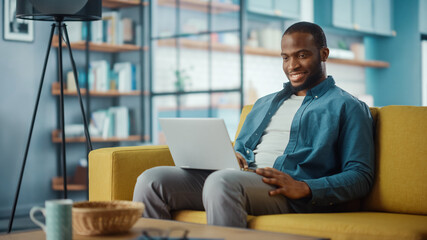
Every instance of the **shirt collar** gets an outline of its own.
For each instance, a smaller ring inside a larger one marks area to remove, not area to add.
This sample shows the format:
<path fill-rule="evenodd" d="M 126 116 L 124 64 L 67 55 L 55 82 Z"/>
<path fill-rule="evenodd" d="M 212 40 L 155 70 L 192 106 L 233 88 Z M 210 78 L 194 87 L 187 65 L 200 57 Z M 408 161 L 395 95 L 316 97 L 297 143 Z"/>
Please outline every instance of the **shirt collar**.
<path fill-rule="evenodd" d="M 328 76 L 326 79 L 316 86 L 308 90 L 307 93 L 308 96 L 315 96 L 319 97 L 321 96 L 328 91 L 331 87 L 335 86 L 335 82 L 332 76 Z"/>

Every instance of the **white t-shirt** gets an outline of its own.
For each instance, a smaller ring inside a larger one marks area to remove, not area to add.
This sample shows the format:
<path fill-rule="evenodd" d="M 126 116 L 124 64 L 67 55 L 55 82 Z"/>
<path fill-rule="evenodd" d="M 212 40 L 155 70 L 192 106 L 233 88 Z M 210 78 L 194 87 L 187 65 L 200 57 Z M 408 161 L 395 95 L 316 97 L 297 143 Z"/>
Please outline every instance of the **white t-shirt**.
<path fill-rule="evenodd" d="M 255 157 L 255 162 L 258 168 L 272 167 L 277 157 L 283 155 L 285 149 L 289 141 L 290 131 L 293 118 L 299 108 L 304 100 L 305 96 L 300 96 L 292 95 L 288 100 L 284 101 L 275 114 L 272 118 L 269 124 L 265 130 L 261 138 L 259 143 L 256 147 L 254 151 Z"/>

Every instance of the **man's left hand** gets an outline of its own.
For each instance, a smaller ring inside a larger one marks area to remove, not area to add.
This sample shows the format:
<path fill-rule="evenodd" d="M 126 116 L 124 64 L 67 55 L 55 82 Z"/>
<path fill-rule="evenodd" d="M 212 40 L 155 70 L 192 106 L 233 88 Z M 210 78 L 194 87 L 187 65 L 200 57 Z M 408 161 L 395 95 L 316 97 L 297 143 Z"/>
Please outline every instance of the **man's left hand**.
<path fill-rule="evenodd" d="M 268 168 L 260 168 L 256 169 L 256 174 L 263 176 L 263 182 L 268 184 L 277 186 L 277 189 L 273 190 L 269 192 L 270 196 L 281 194 L 290 199 L 298 199 L 311 196 L 311 190 L 305 182 L 294 180 L 290 175 L 280 171 L 276 169 L 267 167 Z"/>

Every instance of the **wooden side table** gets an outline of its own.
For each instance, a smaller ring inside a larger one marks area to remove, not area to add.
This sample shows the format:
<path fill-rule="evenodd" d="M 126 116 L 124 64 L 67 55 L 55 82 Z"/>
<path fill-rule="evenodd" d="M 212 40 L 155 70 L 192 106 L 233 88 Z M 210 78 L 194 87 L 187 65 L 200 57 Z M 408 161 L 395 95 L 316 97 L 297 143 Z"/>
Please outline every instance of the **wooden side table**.
<path fill-rule="evenodd" d="M 127 233 L 115 235 L 93 236 L 91 237 L 74 234 L 72 239 L 79 240 L 99 240 L 103 239 L 118 240 L 134 239 L 141 235 L 142 231 L 145 229 L 154 228 L 164 230 L 168 230 L 172 228 L 179 228 L 189 230 L 188 238 L 211 238 L 231 240 L 237 239 L 254 240 L 264 239 L 275 240 L 311 240 L 322 239 L 314 237 L 270 232 L 247 229 L 215 226 L 200 224 L 180 222 L 176 221 L 141 218 L 137 222 L 129 232 Z M 34 231 L 19 232 L 6 235 L 0 235 L 0 240 L 28 240 L 26 239 L 40 240 L 45 239 L 45 233 L 39 229 Z"/>

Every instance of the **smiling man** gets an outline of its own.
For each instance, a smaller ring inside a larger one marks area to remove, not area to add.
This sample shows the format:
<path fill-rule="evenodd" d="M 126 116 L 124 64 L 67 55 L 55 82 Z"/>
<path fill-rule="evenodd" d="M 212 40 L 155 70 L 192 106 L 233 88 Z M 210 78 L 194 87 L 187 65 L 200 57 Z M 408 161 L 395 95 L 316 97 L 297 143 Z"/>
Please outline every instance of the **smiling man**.
<path fill-rule="evenodd" d="M 235 144 L 236 155 L 242 168 L 256 168 L 256 172 L 223 170 L 217 171 L 191 170 L 174 167 L 158 167 L 145 171 L 138 179 L 134 193 L 134 201 L 143 201 L 146 205 L 145 217 L 171 219 L 171 211 L 185 209 L 206 210 L 208 224 L 241 227 L 246 227 L 247 215 L 259 215 L 289 213 L 330 212 L 338 211 L 340 205 L 362 197 L 368 193 L 373 182 L 374 162 L 374 152 L 372 119 L 368 106 L 334 84 L 333 78 L 326 75 L 325 63 L 328 57 L 329 51 L 323 31 L 318 25 L 306 22 L 299 22 L 289 27 L 283 35 L 281 44 L 284 72 L 289 80 L 281 91 L 266 96 L 257 100 L 247 117 Z"/>

